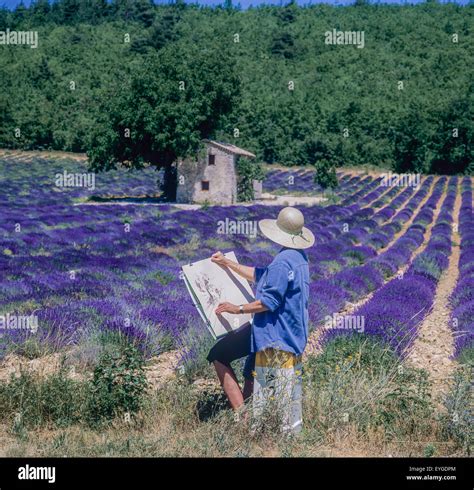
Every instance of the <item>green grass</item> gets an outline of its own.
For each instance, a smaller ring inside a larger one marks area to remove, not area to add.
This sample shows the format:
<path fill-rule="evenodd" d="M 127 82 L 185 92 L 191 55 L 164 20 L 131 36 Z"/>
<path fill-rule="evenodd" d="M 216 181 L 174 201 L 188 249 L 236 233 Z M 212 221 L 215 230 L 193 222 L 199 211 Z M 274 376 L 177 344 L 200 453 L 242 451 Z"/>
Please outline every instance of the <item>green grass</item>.
<path fill-rule="evenodd" d="M 473 374 L 472 365 L 467 364 L 462 366 L 455 372 L 450 390 L 444 401 L 446 412 L 441 417 L 442 429 L 444 437 L 453 439 L 456 443 L 458 448 L 462 449 L 463 453 L 467 455 L 472 455 L 474 440 L 474 431 L 472 421 L 472 394 Z"/>
<path fill-rule="evenodd" d="M 322 261 L 321 264 L 325 269 L 327 274 L 334 274 L 341 270 L 342 270 L 343 266 L 344 265 L 342 265 L 336 261 Z"/>
<path fill-rule="evenodd" d="M 92 367 L 89 378 L 80 381 L 69 379 L 65 368 L 45 378 L 39 378 L 25 373 L 15 380 L 0 383 L 0 422 L 8 431 L 9 442 L 2 451 L 6 455 L 13 456 L 21 452 L 46 456 L 228 456 L 320 456 L 351 453 L 377 456 L 388 455 L 460 455 L 468 453 L 466 417 L 462 427 L 451 422 L 454 410 L 465 414 L 469 401 L 469 372 L 465 372 L 450 394 L 446 420 L 438 415 L 429 395 L 429 385 L 425 371 L 408 368 L 396 355 L 381 344 L 361 335 L 335 339 L 326 345 L 323 353 L 309 358 L 304 365 L 303 432 L 297 437 L 288 439 L 277 430 L 273 421 L 267 418 L 262 430 L 255 432 L 246 423 L 236 423 L 219 388 L 209 382 L 216 377 L 204 357 L 207 344 L 195 358 L 195 364 L 186 364 L 187 370 L 157 390 L 146 390 L 143 375 L 143 361 L 133 349 L 128 351 L 121 339 L 102 339 L 106 348 Z M 251 404 L 244 409 L 252 417 Z"/>
<path fill-rule="evenodd" d="M 143 368 L 144 361 L 141 355 L 133 346 L 125 345 L 116 352 L 103 352 L 94 369 L 92 380 L 74 380 L 67 376 L 67 369 L 63 359 L 59 371 L 42 379 L 31 373 L 23 372 L 17 377 L 12 377 L 8 383 L 0 383 L 0 404 L 1 418 L 9 420 L 13 431 L 23 435 L 27 430 L 39 427 L 65 427 L 76 424 L 92 427 L 101 427 L 106 423 L 125 414 L 133 416 L 142 408 L 146 394 L 147 384 Z"/>
<path fill-rule="evenodd" d="M 462 365 L 472 366 L 470 367 L 474 369 L 474 347 L 470 347 L 472 348 L 466 348 L 462 350 L 458 358 L 458 362 Z"/>

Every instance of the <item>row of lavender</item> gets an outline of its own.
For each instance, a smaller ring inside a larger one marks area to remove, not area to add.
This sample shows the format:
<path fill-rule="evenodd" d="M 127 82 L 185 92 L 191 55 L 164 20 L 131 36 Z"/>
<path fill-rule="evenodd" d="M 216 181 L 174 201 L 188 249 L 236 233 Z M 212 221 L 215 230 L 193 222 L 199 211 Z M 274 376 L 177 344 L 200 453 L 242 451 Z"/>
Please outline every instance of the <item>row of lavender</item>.
<path fill-rule="evenodd" d="M 390 233 L 399 232 L 404 221 L 396 220 L 389 222 L 398 208 L 409 198 L 415 189 L 408 188 L 399 193 L 399 188 L 393 188 L 386 195 L 393 195 L 400 193 L 389 204 L 375 213 L 375 209 L 382 204 L 383 198 L 378 200 L 370 207 L 359 210 L 346 219 L 341 220 L 340 225 L 343 232 L 337 237 L 322 244 L 317 245 L 308 252 L 311 264 L 311 279 L 325 278 L 344 268 L 357 265 L 361 265 L 376 255 L 378 250 L 385 246 L 390 238 Z M 374 231 L 384 223 L 386 223 L 379 232 Z M 379 188 L 378 193 L 384 192 L 383 188 Z"/>
<path fill-rule="evenodd" d="M 459 276 L 457 284 L 450 298 L 451 310 L 451 324 L 453 329 L 455 345 L 455 357 L 466 356 L 472 357 L 472 353 L 474 349 L 474 221 L 472 201 L 472 185 L 470 177 L 464 177 L 461 184 L 462 198 L 459 221 L 459 231 L 461 239 L 460 245 L 461 249 L 459 264 Z"/>
<path fill-rule="evenodd" d="M 412 345 L 421 322 L 430 311 L 432 307 L 437 285 L 442 272 L 447 268 L 452 245 L 451 239 L 452 231 L 453 210 L 457 189 L 457 178 L 451 178 L 448 183 L 448 191 L 435 225 L 432 230 L 430 239 L 426 247 L 411 263 L 406 273 L 390 281 L 378 290 L 369 301 L 356 311 L 355 315 L 364 319 L 364 334 L 378 338 L 387 344 L 401 356 L 405 356 Z M 439 184 L 436 190 L 437 201 L 442 193 Z M 432 215 L 434 207 L 426 210 L 427 220 L 429 219 L 428 214 Z M 340 333 L 335 331 L 326 336 L 326 340 Z"/>
<path fill-rule="evenodd" d="M 314 325 L 320 325 L 326 317 L 341 311 L 347 303 L 357 301 L 380 287 L 385 279 L 395 274 L 402 265 L 408 262 L 413 251 L 420 246 L 423 241 L 423 233 L 420 229 L 422 220 L 426 218 L 426 211 L 434 208 L 441 192 L 440 184 L 438 184 L 429 200 L 425 204 L 418 213 L 412 226 L 388 248 L 378 254 L 374 253 L 367 261 L 365 265 L 348 268 L 337 273 L 329 278 L 313 281 L 310 286 L 311 301 L 310 308 L 310 317 Z M 397 228 L 390 228 L 394 234 L 409 218 L 429 192 L 432 183 L 431 178 L 426 180 L 404 209 L 395 215 L 392 222 Z M 359 247 L 366 252 L 369 247 Z"/>
<path fill-rule="evenodd" d="M 381 192 L 387 189 L 380 186 L 382 179 L 378 178 L 373 179 L 370 177 L 365 177 L 368 184 L 367 188 L 371 191 L 379 192 L 378 194 L 366 193 L 362 189 L 357 192 L 353 193 L 342 200 L 341 205 L 347 206 L 356 203 L 360 203 L 360 205 L 367 205 L 370 201 L 375 199 Z"/>
<path fill-rule="evenodd" d="M 320 193 L 324 190 L 314 182 L 314 171 L 305 169 L 289 170 L 277 169 L 279 170 L 270 170 L 267 174 L 263 183 L 264 190 L 268 192 L 283 191 L 290 192 Z M 363 195 L 362 190 L 345 198 L 342 204 L 347 205 L 357 202 L 363 205 L 369 203 L 371 196 L 367 196 L 365 201 L 359 200 Z M 337 176 L 340 184 L 348 184 L 357 177 L 351 177 L 338 172 Z M 365 183 L 371 183 L 372 188 L 376 188 L 382 180 L 382 178 L 373 179 L 369 176 L 365 176 Z M 346 194 L 343 187 L 338 187 L 335 191 L 336 194 L 342 195 Z"/>

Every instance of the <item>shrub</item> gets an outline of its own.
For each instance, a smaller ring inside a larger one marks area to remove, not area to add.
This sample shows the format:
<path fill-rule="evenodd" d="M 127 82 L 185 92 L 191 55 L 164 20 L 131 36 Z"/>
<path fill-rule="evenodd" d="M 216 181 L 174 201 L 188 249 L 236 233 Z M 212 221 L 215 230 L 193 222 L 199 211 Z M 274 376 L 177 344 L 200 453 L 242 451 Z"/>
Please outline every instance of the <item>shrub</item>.
<path fill-rule="evenodd" d="M 338 180 L 336 174 L 335 166 L 327 160 L 323 159 L 316 162 L 315 166 L 316 170 L 315 179 L 315 183 L 319 185 L 324 189 L 335 189 L 338 185 Z"/>
<path fill-rule="evenodd" d="M 119 354 L 104 353 L 95 367 L 89 397 L 86 418 L 91 425 L 99 425 L 121 414 L 128 413 L 132 415 L 136 414 L 142 406 L 145 398 L 147 387 L 147 382 L 144 370 L 144 362 L 142 354 L 133 346 L 127 344 Z"/>
<path fill-rule="evenodd" d="M 441 417 L 442 429 L 442 433 L 446 436 L 452 438 L 457 444 L 467 455 L 471 455 L 472 451 L 473 438 L 472 419 L 472 368 L 468 365 L 456 371 L 454 375 L 452 387 L 445 399 L 444 404 L 447 410 L 447 414 Z"/>

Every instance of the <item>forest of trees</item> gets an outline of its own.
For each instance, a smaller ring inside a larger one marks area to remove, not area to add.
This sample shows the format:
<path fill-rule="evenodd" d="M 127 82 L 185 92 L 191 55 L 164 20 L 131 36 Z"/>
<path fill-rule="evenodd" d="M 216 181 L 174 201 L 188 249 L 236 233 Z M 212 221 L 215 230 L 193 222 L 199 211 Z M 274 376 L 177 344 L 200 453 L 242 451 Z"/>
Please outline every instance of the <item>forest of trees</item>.
<path fill-rule="evenodd" d="M 319 164 L 332 166 L 369 164 L 399 171 L 471 173 L 474 168 L 474 5 L 463 6 L 431 2 L 415 5 L 370 5 L 360 0 L 347 7 L 320 5 L 302 8 L 292 2 L 284 7 L 266 6 L 241 11 L 228 0 L 219 8 L 206 8 L 181 2 L 157 6 L 147 0 L 60 0 L 51 4 L 46 0 L 35 0 L 29 8 L 21 5 L 14 10 L 0 9 L 0 30 L 38 30 L 39 45 L 35 50 L 27 46 L 0 45 L 0 148 L 47 149 L 87 152 L 95 169 L 113 167 L 118 160 L 138 165 L 148 162 L 161 166 L 195 151 L 204 136 L 225 140 L 255 152 L 261 161 L 290 165 Z M 324 32 L 334 30 L 364 32 L 364 49 L 351 45 L 326 45 Z"/>

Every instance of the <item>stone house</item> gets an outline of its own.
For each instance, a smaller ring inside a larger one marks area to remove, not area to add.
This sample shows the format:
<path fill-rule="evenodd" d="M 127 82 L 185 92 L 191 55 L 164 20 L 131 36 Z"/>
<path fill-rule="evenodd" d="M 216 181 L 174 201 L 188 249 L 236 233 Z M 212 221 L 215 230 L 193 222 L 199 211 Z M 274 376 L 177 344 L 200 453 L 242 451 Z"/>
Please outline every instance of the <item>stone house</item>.
<path fill-rule="evenodd" d="M 237 200 L 237 177 L 236 166 L 238 158 L 255 158 L 254 154 L 231 144 L 208 140 L 204 140 L 205 147 L 203 153 L 194 159 L 178 160 L 177 165 L 177 185 L 176 202 L 181 203 L 202 203 L 207 202 L 215 204 L 234 204 Z"/>

